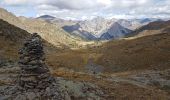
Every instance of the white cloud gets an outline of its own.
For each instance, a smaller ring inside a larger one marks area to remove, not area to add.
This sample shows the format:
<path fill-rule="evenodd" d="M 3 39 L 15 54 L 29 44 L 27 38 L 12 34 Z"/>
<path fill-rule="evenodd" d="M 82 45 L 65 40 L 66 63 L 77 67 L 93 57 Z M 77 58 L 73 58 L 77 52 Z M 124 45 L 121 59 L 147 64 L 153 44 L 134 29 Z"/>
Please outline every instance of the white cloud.
<path fill-rule="evenodd" d="M 73 18 L 82 19 L 91 18 L 95 16 L 98 16 L 111 17 L 111 15 L 114 17 L 118 17 L 122 18 L 122 17 L 126 18 L 137 17 L 167 17 L 170 13 L 170 0 L 1 0 L 0 3 L 2 5 L 10 7 L 15 6 L 22 6 L 23 9 L 26 9 L 27 6 L 32 7 L 36 10 L 37 14 L 37 15 L 48 14 L 58 17 L 63 18 Z M 27 11 L 30 12 L 32 11 Z"/>
<path fill-rule="evenodd" d="M 2 0 L 1 3 L 2 4 L 4 5 L 17 6 L 23 5 L 31 3 L 30 1 L 26 0 Z"/>

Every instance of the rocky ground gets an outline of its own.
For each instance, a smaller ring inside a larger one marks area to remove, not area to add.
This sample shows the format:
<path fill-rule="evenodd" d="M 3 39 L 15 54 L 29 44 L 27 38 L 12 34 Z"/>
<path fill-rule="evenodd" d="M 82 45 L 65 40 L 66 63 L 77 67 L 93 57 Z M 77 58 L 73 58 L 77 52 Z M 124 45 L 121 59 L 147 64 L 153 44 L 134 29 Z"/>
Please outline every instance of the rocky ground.
<path fill-rule="evenodd" d="M 20 69 L 17 64 L 11 64 L 11 66 L 1 66 L 0 71 L 1 71 L 0 78 L 0 100 L 48 100 L 80 100 L 78 99 L 87 100 L 85 99 L 92 100 L 99 100 L 102 98 L 99 96 L 103 94 L 102 90 L 97 86 L 91 83 L 87 82 L 81 82 L 69 80 L 67 80 L 61 77 L 56 77 L 55 79 L 56 83 L 51 84 L 44 90 L 33 89 L 29 89 L 29 90 L 21 88 L 17 83 L 19 75 Z M 52 98 L 50 97 L 54 95 L 57 97 L 53 98 Z"/>
<path fill-rule="evenodd" d="M 61 100 L 114 100 L 112 99 L 119 100 L 126 100 L 124 99 L 133 100 L 169 100 L 170 98 L 169 77 L 170 75 L 169 70 L 163 71 L 152 71 L 138 72 L 116 73 L 111 75 L 107 74 L 95 74 L 97 75 L 82 73 L 84 72 L 75 72 L 67 70 L 64 71 L 64 69 L 53 72 L 52 71 L 54 78 L 55 76 L 56 83 L 46 88 L 45 91 L 40 91 L 36 89 L 28 90 L 23 90 L 22 88 L 18 88 L 17 80 L 19 75 L 20 69 L 20 68 L 17 63 L 11 62 L 5 65 L 1 66 L 0 71 L 0 100 L 48 100 L 59 100 L 61 99 L 52 99 L 50 95 L 53 94 L 59 97 L 61 96 L 65 98 Z"/>
<path fill-rule="evenodd" d="M 88 83 L 79 83 L 81 82 L 76 83 L 72 81 L 66 81 L 58 77 L 56 78 L 52 76 L 48 67 L 45 63 L 44 51 L 43 47 L 42 38 L 36 33 L 34 33 L 27 39 L 25 41 L 22 48 L 19 51 L 19 55 L 20 55 L 18 63 L 11 63 L 5 64 L 9 61 L 3 62 L 1 62 L 2 67 L 1 74 L 2 72 L 0 84 L 1 85 L 0 90 L 0 99 L 5 100 L 65 100 L 84 99 L 89 99 L 94 100 L 99 99 L 101 98 L 97 96 L 102 94 L 102 91 L 99 90 L 98 87 L 92 84 Z M 10 64 L 11 68 L 9 66 Z"/>

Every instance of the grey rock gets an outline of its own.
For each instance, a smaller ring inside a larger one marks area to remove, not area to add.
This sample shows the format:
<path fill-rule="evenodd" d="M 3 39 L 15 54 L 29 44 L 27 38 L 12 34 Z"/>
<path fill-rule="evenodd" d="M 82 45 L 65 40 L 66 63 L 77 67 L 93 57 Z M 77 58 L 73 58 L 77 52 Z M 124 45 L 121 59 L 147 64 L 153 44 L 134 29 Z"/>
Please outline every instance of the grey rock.
<path fill-rule="evenodd" d="M 27 99 L 25 95 L 20 94 L 13 100 L 27 100 Z"/>
<path fill-rule="evenodd" d="M 28 100 L 36 100 L 36 96 L 37 97 L 35 93 L 34 92 L 30 92 L 26 94 Z"/>
<path fill-rule="evenodd" d="M 1 96 L 0 94 L 0 100 L 9 100 L 10 96 L 9 95 L 5 96 Z"/>
<path fill-rule="evenodd" d="M 20 58 L 19 62 L 22 72 L 21 70 L 20 81 L 19 83 L 23 83 L 20 85 L 24 88 L 42 88 L 46 88 L 47 85 L 48 87 L 48 82 L 46 81 L 50 76 L 49 70 L 47 66 L 45 65 L 44 58 L 44 54 L 42 40 L 40 36 L 35 33 L 33 34 L 32 34 L 30 38 L 27 39 L 24 43 L 24 44 L 23 48 L 20 49 L 19 54 L 20 54 Z M 37 81 L 39 82 L 34 82 Z M 44 77 L 45 76 L 47 77 Z M 44 82 L 45 81 L 47 82 Z"/>

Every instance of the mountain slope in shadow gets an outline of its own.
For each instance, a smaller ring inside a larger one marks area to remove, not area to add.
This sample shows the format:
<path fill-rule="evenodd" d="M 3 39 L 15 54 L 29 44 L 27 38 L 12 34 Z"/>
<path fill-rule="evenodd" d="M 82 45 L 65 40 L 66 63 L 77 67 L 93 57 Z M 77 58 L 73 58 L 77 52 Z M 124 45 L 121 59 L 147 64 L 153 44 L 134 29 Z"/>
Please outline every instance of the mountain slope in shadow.
<path fill-rule="evenodd" d="M 151 35 L 162 33 L 165 33 L 170 32 L 169 28 L 170 30 L 170 21 L 154 21 L 156 22 L 152 22 L 146 25 L 141 27 L 138 29 L 137 29 L 131 33 L 126 36 L 128 37 L 139 37 Z"/>

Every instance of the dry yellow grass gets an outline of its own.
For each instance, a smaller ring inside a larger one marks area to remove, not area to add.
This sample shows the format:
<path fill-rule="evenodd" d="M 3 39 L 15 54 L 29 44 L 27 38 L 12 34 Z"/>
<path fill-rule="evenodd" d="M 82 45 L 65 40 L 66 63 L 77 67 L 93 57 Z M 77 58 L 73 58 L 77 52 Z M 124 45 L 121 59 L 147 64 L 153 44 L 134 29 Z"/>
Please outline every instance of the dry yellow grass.
<path fill-rule="evenodd" d="M 49 52 L 47 56 L 47 60 L 48 64 L 54 68 L 65 67 L 71 69 L 77 70 L 81 70 L 83 71 L 88 62 L 89 59 L 93 59 L 93 63 L 104 66 L 103 67 L 105 72 L 118 72 L 135 70 L 156 69 L 158 70 L 165 69 L 169 68 L 170 64 L 170 36 L 169 32 L 164 34 L 160 34 L 148 36 L 130 40 L 116 40 L 103 44 L 103 46 L 96 48 L 83 49 L 79 50 L 73 50 L 75 51 L 70 50 L 59 52 Z"/>
<path fill-rule="evenodd" d="M 137 39 L 129 40 L 130 41 L 124 40 L 118 41 L 116 42 L 112 41 L 106 44 L 104 44 L 101 50 L 101 52 L 104 54 L 98 59 L 97 63 L 107 67 L 107 69 L 113 70 L 118 67 L 120 68 L 120 71 L 125 70 L 129 70 L 148 69 L 162 69 L 169 68 L 170 64 L 170 51 L 169 53 L 170 47 L 170 34 L 168 33 L 164 33 L 166 34 L 160 34 L 151 36 L 143 37 Z"/>

